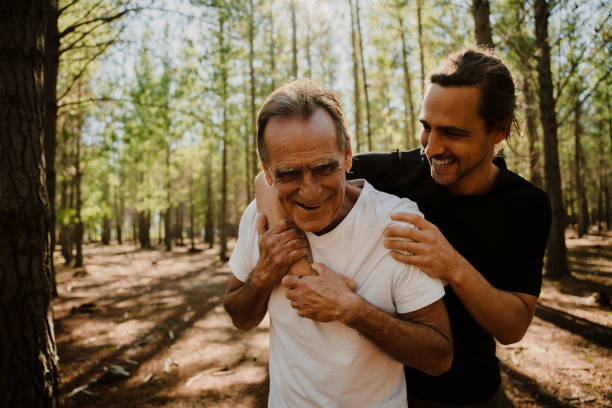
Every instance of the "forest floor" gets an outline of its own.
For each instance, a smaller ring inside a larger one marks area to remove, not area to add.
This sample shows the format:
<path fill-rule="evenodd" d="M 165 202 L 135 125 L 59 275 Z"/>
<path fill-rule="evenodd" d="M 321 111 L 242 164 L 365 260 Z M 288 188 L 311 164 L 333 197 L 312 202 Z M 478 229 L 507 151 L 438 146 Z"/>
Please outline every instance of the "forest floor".
<path fill-rule="evenodd" d="M 114 245 L 88 244 L 84 249 L 86 267 L 77 269 L 63 265 L 56 253 L 58 296 L 54 301 L 55 329 L 59 358 L 63 407 L 265 407 L 267 399 L 268 318 L 257 328 L 247 333 L 235 329 L 222 306 L 223 295 L 231 274 L 227 264 L 219 261 L 217 247 L 192 254 L 184 247 L 175 247 L 171 253 L 160 249 L 142 250 L 134 245 Z M 578 239 L 570 232 L 567 240 L 572 277 L 561 281 L 544 280 L 542 293 L 533 323 L 522 342 L 508 346 L 497 346 L 507 394 L 517 407 L 612 407 L 612 310 L 605 300 L 612 297 L 612 234 L 605 237 L 591 235 Z"/>

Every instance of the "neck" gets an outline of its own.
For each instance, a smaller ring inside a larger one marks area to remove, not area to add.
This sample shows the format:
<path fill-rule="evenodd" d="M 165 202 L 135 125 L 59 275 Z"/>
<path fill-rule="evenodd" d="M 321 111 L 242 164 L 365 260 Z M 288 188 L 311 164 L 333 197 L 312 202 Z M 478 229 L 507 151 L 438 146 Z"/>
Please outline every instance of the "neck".
<path fill-rule="evenodd" d="M 500 169 L 491 160 L 486 168 L 482 171 L 468 184 L 455 183 L 455 185 L 448 186 L 447 189 L 452 195 L 479 195 L 484 194 L 492 190 L 495 185 Z"/>
<path fill-rule="evenodd" d="M 354 206 L 362 190 L 362 186 L 358 186 L 351 184 L 347 182 L 345 186 L 344 197 L 343 203 L 337 216 L 332 223 L 322 230 L 314 233 L 319 236 L 331 231 L 342 222 Z"/>

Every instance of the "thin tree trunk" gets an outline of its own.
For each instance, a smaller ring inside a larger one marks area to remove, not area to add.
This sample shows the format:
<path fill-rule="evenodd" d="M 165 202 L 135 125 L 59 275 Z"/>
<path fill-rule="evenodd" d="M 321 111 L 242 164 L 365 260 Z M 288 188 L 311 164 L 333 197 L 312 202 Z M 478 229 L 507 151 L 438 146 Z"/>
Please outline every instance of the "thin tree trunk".
<path fill-rule="evenodd" d="M 81 131 L 80 126 L 75 133 L 76 139 L 76 148 L 74 161 L 75 173 L 73 179 L 75 195 L 75 217 L 74 240 L 76 250 L 76 254 L 74 268 L 83 267 L 83 254 L 82 249 L 84 229 L 82 221 L 81 212 L 82 207 L 81 186 L 82 174 L 80 166 L 81 138 Z"/>
<path fill-rule="evenodd" d="M 104 217 L 103 215 L 102 226 L 102 235 L 101 237 L 103 245 L 109 245 L 111 237 L 111 222 L 110 218 L 106 215 Z"/>
<path fill-rule="evenodd" d="M 423 33 L 422 16 L 422 0 L 417 0 L 417 15 L 418 33 L 419 55 L 420 59 L 421 89 L 421 95 L 424 95 L 425 85 L 425 78 L 424 55 Z"/>
<path fill-rule="evenodd" d="M 271 11 L 269 18 L 269 30 L 270 36 L 269 47 L 270 69 L 270 93 L 276 88 L 276 83 L 275 79 L 276 75 L 276 67 L 275 60 L 276 46 L 274 28 L 274 17 Z"/>
<path fill-rule="evenodd" d="M 195 246 L 194 233 L 194 213 L 195 209 L 194 198 L 194 188 L 193 177 L 194 176 L 190 175 L 189 182 L 189 195 L 190 209 L 189 228 L 189 232 L 191 244 L 190 252 L 194 252 L 196 250 Z"/>
<path fill-rule="evenodd" d="M 72 260 L 72 240 L 71 236 L 70 220 L 63 219 L 60 225 L 60 232 L 59 239 L 61 247 L 61 252 L 67 266 Z M 60 184 L 61 189 L 60 198 L 60 205 L 62 211 L 67 212 L 69 208 L 68 191 L 68 184 L 67 180 L 62 180 Z"/>
<path fill-rule="evenodd" d="M 405 146 L 407 150 L 418 145 L 416 138 L 414 107 L 413 103 L 411 85 L 412 80 L 408 66 L 408 52 L 405 37 L 405 31 L 404 27 L 403 16 L 399 15 L 398 17 L 402 46 L 402 63 L 404 76 L 405 90 L 404 94 L 405 116 L 405 122 L 404 126 L 405 132 Z"/>
<path fill-rule="evenodd" d="M 492 48 L 494 47 L 492 36 L 490 21 L 490 6 L 488 0 L 472 0 L 472 6 L 471 10 L 473 15 L 475 26 L 475 34 L 476 44 Z"/>
<path fill-rule="evenodd" d="M 543 186 L 539 163 L 540 153 L 536 146 L 537 134 L 537 111 L 535 105 L 535 97 L 531 83 L 527 73 L 524 73 L 523 78 L 523 88 L 526 125 L 526 133 L 528 141 L 529 163 L 529 173 L 531 182 L 539 187 Z"/>
<path fill-rule="evenodd" d="M 56 91 L 57 80 L 59 61 L 59 52 L 60 42 L 58 28 L 58 20 L 59 16 L 58 7 L 58 0 L 45 0 L 47 23 L 45 40 L 44 61 L 44 71 L 43 96 L 45 103 L 46 111 L 44 127 L 44 140 L 43 145 L 46 169 L 46 186 L 49 199 L 51 240 L 50 245 L 53 253 L 55 249 L 56 210 L 55 205 L 56 173 L 55 168 L 56 133 L 57 110 Z M 50 265 L 52 278 L 52 291 L 53 297 L 57 297 L 57 291 L 54 265 L 52 261 Z"/>
<path fill-rule="evenodd" d="M 297 34 L 296 11 L 296 7 L 295 0 L 291 0 L 290 3 L 291 20 L 292 32 L 292 78 L 298 78 L 297 52 Z"/>
<path fill-rule="evenodd" d="M 38 407 L 59 407 L 59 384 L 51 299 L 53 292 L 50 198 L 47 194 L 45 161 L 46 147 L 44 143 L 47 107 L 44 97 L 44 49 L 48 18 L 45 2 L 14 0 L 0 6 L 0 47 L 2 54 L 0 62 L 0 110 L 2 117 L 0 123 L 0 223 L 0 319 L 0 406 L 21 408 Z"/>
<path fill-rule="evenodd" d="M 177 208 L 176 214 L 175 237 L 177 246 L 184 246 L 183 235 L 183 230 L 184 208 L 184 202 L 181 201 Z"/>
<path fill-rule="evenodd" d="M 249 127 L 251 130 L 252 139 L 251 148 L 251 163 L 252 169 L 250 173 L 250 178 L 248 171 L 247 174 L 248 179 L 247 200 L 249 203 L 253 196 L 252 192 L 253 184 L 253 180 L 258 171 L 257 141 L 256 122 L 256 106 L 255 102 L 256 92 L 256 87 L 254 67 L 254 39 L 255 35 L 254 30 L 254 16 L 255 10 L 253 0 L 249 0 L 250 9 L 249 28 L 249 64 L 250 86 L 250 98 L 251 122 Z"/>
<path fill-rule="evenodd" d="M 228 101 L 227 78 L 228 76 L 226 58 L 224 30 L 224 18 L 220 17 L 219 37 L 221 50 L 222 94 L 223 123 L 222 127 L 223 131 L 222 140 L 222 163 L 221 198 L 220 221 L 220 251 L 219 256 L 222 261 L 227 260 L 226 250 L 227 252 L 227 180 L 227 157 L 228 133 Z"/>
<path fill-rule="evenodd" d="M 362 36 L 360 22 L 359 0 L 356 0 L 355 7 L 355 11 L 357 27 L 357 33 L 359 44 L 359 50 L 363 84 L 366 113 L 367 137 L 367 141 L 368 151 L 372 151 L 373 147 L 372 144 L 371 125 L 371 121 L 370 104 L 368 92 L 368 87 L 365 62 L 364 56 Z"/>
<path fill-rule="evenodd" d="M 588 204 L 586 199 L 586 195 L 584 183 L 584 175 L 583 166 L 584 160 L 580 138 L 582 131 L 582 126 L 580 122 L 581 112 L 580 100 L 577 98 L 574 105 L 574 172 L 576 191 L 578 214 L 578 225 L 577 232 L 579 237 L 581 237 L 588 232 L 589 221 Z M 577 89 L 575 95 L 579 95 Z"/>
<path fill-rule="evenodd" d="M 308 11 L 305 9 L 306 19 L 306 47 L 305 45 L 306 57 L 307 66 L 306 77 L 308 78 L 312 78 L 312 68 L 311 45 L 311 28 Z"/>
<path fill-rule="evenodd" d="M 207 168 L 206 175 L 206 202 L 205 229 L 205 241 L 209 244 L 209 248 L 212 248 L 214 244 L 215 227 L 214 226 L 214 200 L 212 182 L 212 167 L 209 161 L 206 165 Z"/>
<path fill-rule="evenodd" d="M 165 236 L 165 247 L 166 251 L 172 251 L 172 236 L 171 215 L 173 207 L 171 203 L 170 180 L 170 148 L 169 141 L 166 141 L 166 151 L 165 160 L 166 181 L 165 185 L 166 189 L 166 194 L 167 208 L 165 212 L 164 222 Z"/>
<path fill-rule="evenodd" d="M 361 103 L 360 96 L 359 73 L 359 63 L 357 47 L 357 41 L 355 29 L 354 15 L 352 3 L 352 0 L 348 0 L 351 18 L 351 32 L 353 65 L 354 87 L 355 130 L 355 139 L 357 152 L 361 152 Z"/>
<path fill-rule="evenodd" d="M 534 4 L 535 9 L 536 45 L 539 51 L 538 66 L 538 71 L 541 119 L 544 136 L 544 148 L 546 184 L 552 209 L 552 222 L 549 240 L 546 267 L 547 275 L 554 277 L 560 277 L 569 276 L 564 230 L 564 213 L 562 200 L 561 183 L 558 152 L 557 127 L 550 61 L 550 48 L 548 42 L 548 19 L 549 13 L 547 0 L 535 0 Z"/>

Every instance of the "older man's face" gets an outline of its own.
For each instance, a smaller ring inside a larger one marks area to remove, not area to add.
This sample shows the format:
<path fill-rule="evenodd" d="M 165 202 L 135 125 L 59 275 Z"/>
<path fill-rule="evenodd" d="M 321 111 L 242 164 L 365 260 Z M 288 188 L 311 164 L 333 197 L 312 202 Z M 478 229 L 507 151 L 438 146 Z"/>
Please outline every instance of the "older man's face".
<path fill-rule="evenodd" d="M 324 109 L 319 109 L 307 121 L 300 117 L 272 117 L 265 128 L 264 139 L 270 165 L 263 167 L 268 183 L 275 183 L 281 203 L 297 226 L 304 231 L 319 233 L 327 232 L 346 216 L 345 194 L 346 184 L 345 173 L 351 166 L 351 152 L 350 147 L 344 152 L 340 151 L 337 141 L 336 130 L 331 116 Z"/>

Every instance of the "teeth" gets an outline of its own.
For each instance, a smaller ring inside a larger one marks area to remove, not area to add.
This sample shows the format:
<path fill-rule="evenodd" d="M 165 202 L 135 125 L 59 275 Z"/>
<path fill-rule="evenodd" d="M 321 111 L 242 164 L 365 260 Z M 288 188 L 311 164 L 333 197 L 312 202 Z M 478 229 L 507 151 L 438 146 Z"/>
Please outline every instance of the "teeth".
<path fill-rule="evenodd" d="M 434 165 L 444 167 L 449 165 L 452 163 L 454 159 L 446 159 L 444 160 L 432 158 L 431 160 Z"/>

